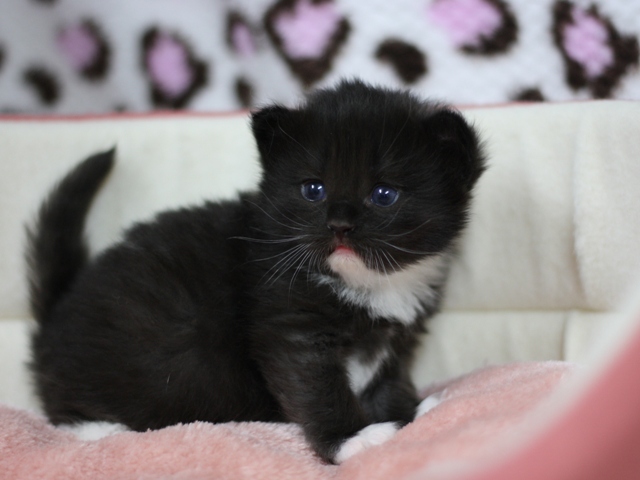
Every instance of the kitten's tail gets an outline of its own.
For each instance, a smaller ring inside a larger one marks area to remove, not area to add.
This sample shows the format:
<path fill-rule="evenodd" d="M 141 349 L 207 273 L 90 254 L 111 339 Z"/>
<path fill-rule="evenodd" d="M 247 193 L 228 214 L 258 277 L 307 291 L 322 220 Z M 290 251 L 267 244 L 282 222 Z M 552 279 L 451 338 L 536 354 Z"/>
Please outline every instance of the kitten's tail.
<path fill-rule="evenodd" d="M 83 233 L 86 215 L 96 192 L 114 164 L 115 148 L 91 156 L 79 164 L 56 185 L 41 206 L 34 227 L 27 229 L 27 255 L 30 302 L 33 315 L 39 323 L 46 321 L 52 309 L 59 299 L 66 293 L 77 274 L 86 262 L 88 257 L 88 250 Z"/>

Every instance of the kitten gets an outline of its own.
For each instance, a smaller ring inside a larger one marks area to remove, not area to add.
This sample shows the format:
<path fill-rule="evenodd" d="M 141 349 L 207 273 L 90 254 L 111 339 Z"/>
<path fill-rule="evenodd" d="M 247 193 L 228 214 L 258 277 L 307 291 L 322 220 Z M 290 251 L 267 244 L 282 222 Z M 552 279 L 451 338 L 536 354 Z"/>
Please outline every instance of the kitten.
<path fill-rule="evenodd" d="M 252 114 L 252 127 L 264 171 L 258 191 L 241 194 L 239 199 L 161 213 L 152 221 L 131 227 L 120 242 L 90 260 L 83 239 L 84 220 L 93 197 L 114 164 L 114 151 L 94 155 L 78 165 L 53 190 L 40 209 L 37 225 L 29 234 L 31 304 L 40 328 L 34 333 L 32 366 L 38 392 L 50 421 L 57 424 L 91 420 L 119 422 L 139 431 L 194 421 L 287 421 L 299 423 L 314 450 L 325 461 L 339 463 L 366 448 L 384 441 L 413 419 L 419 401 L 408 371 L 418 334 L 424 330 L 424 321 L 438 310 L 453 247 L 466 222 L 472 188 L 485 167 L 476 133 L 458 113 L 440 105 L 421 101 L 408 93 L 381 89 L 353 80 L 313 94 L 298 109 L 270 106 Z"/>

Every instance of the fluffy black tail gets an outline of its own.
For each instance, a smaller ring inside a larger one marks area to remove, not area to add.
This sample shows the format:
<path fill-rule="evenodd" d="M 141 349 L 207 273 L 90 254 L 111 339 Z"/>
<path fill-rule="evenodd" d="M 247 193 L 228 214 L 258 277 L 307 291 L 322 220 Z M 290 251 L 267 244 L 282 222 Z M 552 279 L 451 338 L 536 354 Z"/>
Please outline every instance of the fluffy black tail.
<path fill-rule="evenodd" d="M 27 259 L 29 270 L 30 301 L 33 314 L 39 323 L 45 321 L 56 303 L 67 291 L 78 272 L 87 261 L 88 251 L 83 233 L 86 214 L 99 187 L 113 166 L 115 149 L 93 155 L 79 164 L 58 183 L 41 206 L 33 229 L 27 228 L 28 243 L 27 250 Z"/>

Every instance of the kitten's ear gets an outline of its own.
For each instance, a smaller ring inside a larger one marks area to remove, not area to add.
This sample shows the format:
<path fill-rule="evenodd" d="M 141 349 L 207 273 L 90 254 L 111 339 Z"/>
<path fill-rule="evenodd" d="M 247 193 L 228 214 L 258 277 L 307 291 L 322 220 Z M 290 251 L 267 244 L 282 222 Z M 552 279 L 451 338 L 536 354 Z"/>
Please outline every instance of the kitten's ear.
<path fill-rule="evenodd" d="M 468 191 L 472 189 L 477 180 L 485 169 L 485 161 L 480 142 L 474 129 L 464 118 L 461 114 L 456 111 L 444 108 L 429 114 L 423 121 L 429 139 L 437 145 L 443 165 L 460 185 Z"/>
<path fill-rule="evenodd" d="M 283 139 L 291 135 L 295 124 L 293 121 L 294 111 L 278 105 L 272 105 L 264 108 L 252 113 L 251 124 L 253 134 L 257 144 L 263 166 L 267 166 L 269 160 L 275 156 L 280 151 L 283 146 Z"/>

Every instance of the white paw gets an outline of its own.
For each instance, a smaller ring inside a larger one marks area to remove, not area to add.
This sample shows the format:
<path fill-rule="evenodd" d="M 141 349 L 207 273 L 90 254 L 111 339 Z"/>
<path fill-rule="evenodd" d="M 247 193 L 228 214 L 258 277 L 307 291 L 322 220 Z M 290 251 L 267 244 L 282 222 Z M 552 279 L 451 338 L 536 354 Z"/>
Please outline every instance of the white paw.
<path fill-rule="evenodd" d="M 425 414 L 434 408 L 441 403 L 444 390 L 433 394 L 424 399 L 419 405 L 416 411 L 415 419 Z"/>
<path fill-rule="evenodd" d="M 128 431 L 127 427 L 119 423 L 101 422 L 92 422 L 94 421 L 60 426 L 61 429 L 72 433 L 80 440 L 88 441 L 97 440 L 121 432 Z"/>
<path fill-rule="evenodd" d="M 335 457 L 336 463 L 340 464 L 355 455 L 373 446 L 379 445 L 385 442 L 394 436 L 398 429 L 397 425 L 393 422 L 387 422 L 385 423 L 373 424 L 366 427 L 361 430 L 354 436 L 350 438 L 343 443 Z"/>

